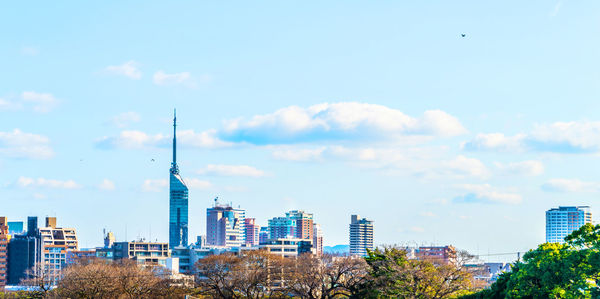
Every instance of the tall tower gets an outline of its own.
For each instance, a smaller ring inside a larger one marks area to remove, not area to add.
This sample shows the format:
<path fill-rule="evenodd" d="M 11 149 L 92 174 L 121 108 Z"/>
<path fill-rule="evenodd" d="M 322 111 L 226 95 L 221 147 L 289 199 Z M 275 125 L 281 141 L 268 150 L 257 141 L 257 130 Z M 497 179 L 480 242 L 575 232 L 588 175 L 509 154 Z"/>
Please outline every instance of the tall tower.
<path fill-rule="evenodd" d="M 350 255 L 365 256 L 367 255 L 367 249 L 373 250 L 373 221 L 369 220 L 365 218 L 360 219 L 359 215 L 351 215 L 350 232 L 349 240 L 350 246 L 349 251 Z"/>
<path fill-rule="evenodd" d="M 173 144 L 173 159 L 170 170 L 170 194 L 169 217 L 169 247 L 173 248 L 177 246 L 188 246 L 188 188 L 179 173 L 179 169 L 176 160 L 176 115 L 174 111 L 173 129 L 174 127 Z"/>

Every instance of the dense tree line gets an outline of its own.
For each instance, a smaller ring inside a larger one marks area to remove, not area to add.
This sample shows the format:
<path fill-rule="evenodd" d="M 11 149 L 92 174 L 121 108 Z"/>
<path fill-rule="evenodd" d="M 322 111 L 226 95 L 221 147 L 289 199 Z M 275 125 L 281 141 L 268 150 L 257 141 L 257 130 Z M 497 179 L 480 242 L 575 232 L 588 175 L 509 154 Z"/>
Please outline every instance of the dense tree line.
<path fill-rule="evenodd" d="M 478 286 L 471 273 L 464 268 L 464 263 L 472 257 L 462 252 L 450 262 L 441 262 L 437 260 L 421 260 L 409 259 L 406 251 L 395 247 L 387 247 L 370 252 L 367 258 L 344 256 L 304 254 L 296 258 L 285 258 L 262 251 L 245 251 L 238 255 L 230 254 L 212 255 L 198 261 L 195 267 L 196 276 L 191 285 L 172 280 L 170 273 L 164 273 L 161 267 L 141 267 L 131 260 L 112 262 L 99 259 L 83 259 L 65 268 L 55 289 L 47 288 L 52 277 L 39 269 L 32 269 L 30 277 L 24 284 L 38 286 L 39 291 L 4 294 L 6 298 L 182 298 L 187 295 L 197 298 L 299 298 L 315 299 L 344 298 L 445 298 L 454 297 L 477 290 Z"/>
<path fill-rule="evenodd" d="M 600 225 L 586 224 L 565 238 L 566 244 L 552 243 L 546 243 L 539 245 L 537 249 L 531 250 L 524 255 L 523 260 L 515 263 L 512 267 L 512 271 L 502 274 L 497 281 L 488 288 L 477 293 L 463 298 L 596 298 L 600 298 L 600 288 L 598 284 L 600 277 Z"/>

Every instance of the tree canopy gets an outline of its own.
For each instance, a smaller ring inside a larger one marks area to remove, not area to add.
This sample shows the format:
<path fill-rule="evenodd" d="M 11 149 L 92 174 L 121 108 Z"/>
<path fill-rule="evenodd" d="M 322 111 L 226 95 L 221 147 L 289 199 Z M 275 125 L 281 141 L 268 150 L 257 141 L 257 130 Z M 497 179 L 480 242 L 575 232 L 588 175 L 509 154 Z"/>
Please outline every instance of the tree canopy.
<path fill-rule="evenodd" d="M 565 238 L 565 244 L 553 243 L 546 243 L 539 245 L 537 249 L 531 250 L 523 256 L 523 260 L 515 263 L 511 271 L 501 275 L 498 280 L 487 289 L 473 295 L 464 297 L 466 298 L 597 298 L 600 294 L 598 283 L 600 276 L 600 225 L 586 224 Z"/>

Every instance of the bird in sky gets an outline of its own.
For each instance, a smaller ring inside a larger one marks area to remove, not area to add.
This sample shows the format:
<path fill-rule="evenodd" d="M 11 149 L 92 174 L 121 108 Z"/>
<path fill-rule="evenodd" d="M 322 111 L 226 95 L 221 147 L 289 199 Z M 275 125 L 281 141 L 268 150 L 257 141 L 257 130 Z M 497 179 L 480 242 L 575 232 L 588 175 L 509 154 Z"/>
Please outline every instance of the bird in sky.
<path fill-rule="evenodd" d="M 151 162 L 154 162 L 155 160 L 156 159 L 151 159 Z"/>
<path fill-rule="evenodd" d="M 466 34 L 461 34 L 461 37 L 466 37 Z"/>

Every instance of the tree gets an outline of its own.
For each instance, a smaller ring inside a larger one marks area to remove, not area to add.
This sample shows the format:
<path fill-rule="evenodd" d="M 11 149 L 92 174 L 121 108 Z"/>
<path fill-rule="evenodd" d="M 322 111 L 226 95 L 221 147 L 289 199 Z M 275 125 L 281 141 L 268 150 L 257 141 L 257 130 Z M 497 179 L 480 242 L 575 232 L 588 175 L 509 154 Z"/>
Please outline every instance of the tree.
<path fill-rule="evenodd" d="M 505 273 L 488 289 L 475 294 L 470 298 L 522 298 L 526 297 L 543 298 L 597 298 L 600 294 L 598 284 L 600 277 L 600 225 L 586 224 L 565 238 L 566 244 L 552 243 L 546 243 L 539 245 L 537 249 L 528 251 L 523 257 L 523 261 L 515 263 L 510 273 Z"/>
<path fill-rule="evenodd" d="M 231 253 L 227 253 L 218 255 L 212 255 L 198 261 L 195 266 L 198 273 L 198 280 L 199 293 L 217 298 L 262 298 L 267 297 L 271 298 L 284 297 L 281 284 L 287 280 L 284 266 L 288 261 L 279 256 L 270 254 L 264 251 L 249 251 L 242 253 L 238 256 Z"/>
<path fill-rule="evenodd" d="M 346 256 L 340 256 L 326 255 L 318 256 L 307 254 L 303 254 L 291 262 L 289 271 L 290 278 L 287 284 L 287 288 L 289 292 L 301 298 L 326 298 L 347 297 L 355 295 L 359 292 L 359 286 L 363 283 L 366 278 L 367 274 L 366 262 L 361 258 Z"/>
<path fill-rule="evenodd" d="M 50 292 L 61 274 L 54 269 L 50 269 L 48 265 L 43 265 L 38 263 L 30 269 L 26 270 L 25 275 L 26 278 L 22 280 L 20 284 L 24 286 L 28 286 L 36 288 L 37 290 L 33 292 L 34 297 L 38 297 L 47 298 L 50 294 Z"/>
<path fill-rule="evenodd" d="M 63 273 L 63 276 L 58 285 L 58 290 L 63 297 L 70 298 L 116 298 L 119 294 L 119 290 L 115 282 L 116 278 L 114 273 L 118 273 L 115 266 L 104 261 L 96 259 L 90 260 L 82 260 L 66 268 Z"/>
<path fill-rule="evenodd" d="M 464 252 L 459 252 L 456 259 L 448 263 L 441 263 L 435 260 L 425 259 L 409 259 L 405 250 L 394 247 L 387 247 L 368 252 L 366 260 L 370 268 L 368 280 L 363 287 L 361 297 L 380 298 L 446 298 L 475 290 L 479 287 L 475 281 L 471 272 L 464 268 L 464 264 L 474 257 Z"/>
<path fill-rule="evenodd" d="M 173 298 L 183 294 L 184 289 L 173 286 L 169 278 L 170 273 L 166 273 L 161 267 L 142 266 L 131 260 L 121 260 L 113 262 L 101 259 L 81 259 L 66 267 L 58 284 L 56 291 L 61 298 Z"/>

